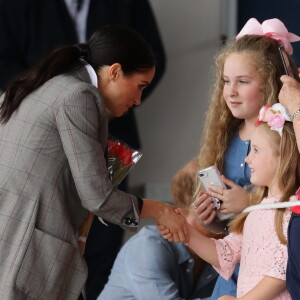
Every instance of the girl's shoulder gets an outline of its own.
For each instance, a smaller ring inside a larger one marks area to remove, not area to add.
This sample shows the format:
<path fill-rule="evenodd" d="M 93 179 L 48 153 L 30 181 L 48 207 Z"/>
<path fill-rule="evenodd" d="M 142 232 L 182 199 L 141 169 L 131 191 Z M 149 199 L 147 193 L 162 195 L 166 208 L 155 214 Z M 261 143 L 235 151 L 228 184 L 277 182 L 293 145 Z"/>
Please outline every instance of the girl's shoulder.
<path fill-rule="evenodd" d="M 262 198 L 264 199 L 260 202 L 263 203 L 278 203 L 280 200 L 281 196 L 273 196 L 272 197 L 268 197 Z M 298 196 L 294 195 L 289 198 L 289 202 L 292 201 L 297 201 L 297 197 Z"/>

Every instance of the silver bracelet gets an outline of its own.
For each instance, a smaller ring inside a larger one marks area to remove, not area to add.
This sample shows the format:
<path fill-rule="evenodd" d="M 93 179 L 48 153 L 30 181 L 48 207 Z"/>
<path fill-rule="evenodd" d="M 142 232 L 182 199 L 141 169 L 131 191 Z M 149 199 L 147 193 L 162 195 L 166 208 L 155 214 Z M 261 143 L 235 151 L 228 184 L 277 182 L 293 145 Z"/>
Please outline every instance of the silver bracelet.
<path fill-rule="evenodd" d="M 300 108 L 297 110 L 296 110 L 292 116 L 292 122 L 293 122 L 296 116 L 300 114 Z"/>

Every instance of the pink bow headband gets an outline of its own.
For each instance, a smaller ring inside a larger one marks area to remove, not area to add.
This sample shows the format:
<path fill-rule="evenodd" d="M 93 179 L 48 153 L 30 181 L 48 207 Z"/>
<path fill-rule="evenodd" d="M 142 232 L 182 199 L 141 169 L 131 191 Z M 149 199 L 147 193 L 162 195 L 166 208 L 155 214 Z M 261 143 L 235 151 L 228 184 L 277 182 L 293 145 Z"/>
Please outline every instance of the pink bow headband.
<path fill-rule="evenodd" d="M 278 103 L 276 103 L 272 106 L 268 105 L 263 106 L 260 110 L 259 114 L 258 119 L 255 123 L 256 126 L 263 122 L 267 123 L 271 130 L 275 130 L 275 131 L 279 132 L 280 136 L 282 135 L 282 132 L 285 121 L 292 121 L 292 119 L 289 113 L 282 104 Z"/>
<path fill-rule="evenodd" d="M 289 32 L 285 26 L 279 19 L 275 18 L 266 20 L 261 24 L 254 18 L 250 18 L 236 37 L 236 39 L 240 39 L 242 37 L 246 35 L 264 35 L 272 38 L 278 41 L 280 46 L 284 46 L 285 50 L 289 55 L 293 55 L 293 49 L 291 43 L 292 42 L 300 41 L 300 37 L 294 34 Z"/>

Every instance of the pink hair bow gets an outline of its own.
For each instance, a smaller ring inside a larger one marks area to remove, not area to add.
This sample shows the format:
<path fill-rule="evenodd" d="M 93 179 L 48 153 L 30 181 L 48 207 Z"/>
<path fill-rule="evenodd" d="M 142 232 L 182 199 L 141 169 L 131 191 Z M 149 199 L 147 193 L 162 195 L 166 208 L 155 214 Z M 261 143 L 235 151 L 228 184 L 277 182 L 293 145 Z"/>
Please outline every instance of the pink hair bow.
<path fill-rule="evenodd" d="M 291 117 L 289 113 L 281 103 L 276 103 L 272 106 L 268 105 L 263 106 L 260 110 L 258 118 L 256 122 L 255 123 L 256 126 L 263 122 L 267 123 L 271 130 L 273 130 L 277 131 L 281 135 L 285 121 L 292 121 Z"/>
<path fill-rule="evenodd" d="M 279 19 L 275 18 L 266 20 L 261 24 L 254 18 L 250 18 L 236 37 L 236 40 L 246 35 L 264 35 L 272 38 L 278 41 L 280 46 L 284 46 L 285 50 L 289 55 L 293 55 L 293 49 L 290 42 L 300 41 L 300 37 L 294 34 L 289 32 L 285 26 Z"/>

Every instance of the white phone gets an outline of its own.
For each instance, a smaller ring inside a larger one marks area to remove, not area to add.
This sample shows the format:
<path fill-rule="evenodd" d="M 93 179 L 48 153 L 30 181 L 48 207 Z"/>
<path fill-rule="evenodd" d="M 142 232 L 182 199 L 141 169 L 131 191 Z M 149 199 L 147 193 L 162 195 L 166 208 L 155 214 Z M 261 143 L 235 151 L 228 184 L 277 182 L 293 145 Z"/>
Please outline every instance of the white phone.
<path fill-rule="evenodd" d="M 210 167 L 198 171 L 198 176 L 203 186 L 206 191 L 209 191 L 209 186 L 212 185 L 223 188 L 223 189 L 227 189 L 226 185 L 222 182 L 221 175 L 218 169 L 214 166 L 210 166 Z M 235 214 L 233 213 L 228 214 L 224 214 L 217 211 L 217 215 L 220 220 L 224 220 L 232 218 Z M 222 202 L 222 201 L 215 197 L 212 197 L 215 209 L 220 209 Z"/>

